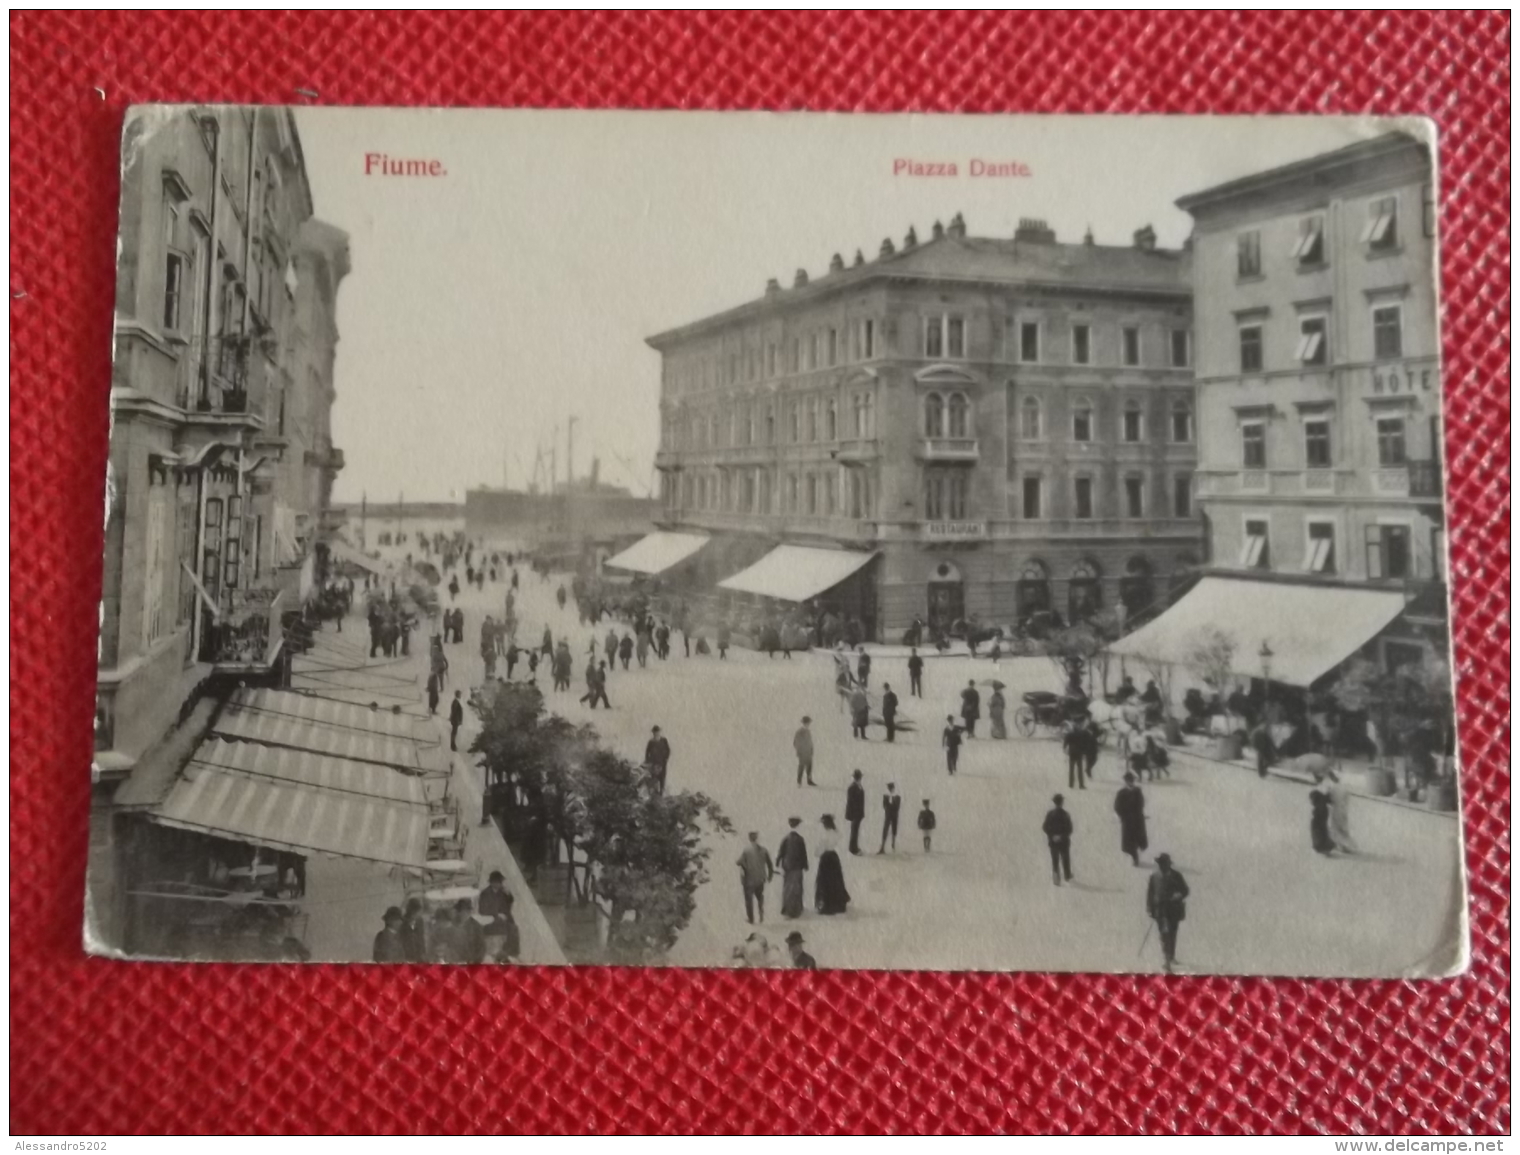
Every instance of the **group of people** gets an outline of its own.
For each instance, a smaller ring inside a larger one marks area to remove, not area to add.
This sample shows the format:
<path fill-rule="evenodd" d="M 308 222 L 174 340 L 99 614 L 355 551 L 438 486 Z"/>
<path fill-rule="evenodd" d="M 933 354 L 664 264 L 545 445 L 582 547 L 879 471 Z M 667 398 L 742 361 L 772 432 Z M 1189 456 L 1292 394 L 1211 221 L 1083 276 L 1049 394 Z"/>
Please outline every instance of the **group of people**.
<path fill-rule="evenodd" d="M 475 901 L 463 896 L 452 903 L 442 903 L 431 909 L 422 897 L 409 897 L 404 908 L 392 905 L 382 914 L 382 927 L 373 940 L 372 960 L 377 963 L 454 963 L 517 962 L 521 955 L 521 935 L 513 914 L 514 896 L 505 889 L 505 877 L 500 871 L 493 871 Z"/>

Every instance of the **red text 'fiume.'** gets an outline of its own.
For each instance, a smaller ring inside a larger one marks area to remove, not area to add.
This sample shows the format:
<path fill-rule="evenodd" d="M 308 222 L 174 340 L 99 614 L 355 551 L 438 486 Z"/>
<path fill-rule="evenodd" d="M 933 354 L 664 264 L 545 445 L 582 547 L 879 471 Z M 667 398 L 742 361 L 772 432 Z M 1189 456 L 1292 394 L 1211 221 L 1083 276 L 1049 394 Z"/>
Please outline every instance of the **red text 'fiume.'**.
<path fill-rule="evenodd" d="M 401 158 L 378 152 L 366 152 L 364 156 L 364 176 L 439 177 L 447 175 L 447 171 L 441 160 L 421 158 Z"/>

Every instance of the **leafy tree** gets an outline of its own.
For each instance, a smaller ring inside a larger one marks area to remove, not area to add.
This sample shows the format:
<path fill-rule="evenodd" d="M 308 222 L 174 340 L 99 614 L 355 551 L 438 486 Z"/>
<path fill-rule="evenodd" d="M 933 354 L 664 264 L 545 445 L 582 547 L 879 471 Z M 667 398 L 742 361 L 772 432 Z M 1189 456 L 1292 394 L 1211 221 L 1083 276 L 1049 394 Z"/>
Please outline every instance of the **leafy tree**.
<path fill-rule="evenodd" d="M 1405 664 L 1390 672 L 1366 658 L 1355 658 L 1343 667 L 1330 693 L 1343 710 L 1367 714 L 1375 722 L 1381 741 L 1392 737 L 1401 749 L 1415 729 L 1427 724 L 1435 726 L 1442 750 L 1449 747 L 1454 718 L 1450 668 L 1442 658 L 1428 652 L 1420 662 Z"/>
<path fill-rule="evenodd" d="M 1120 636 L 1119 618 L 1111 610 L 1098 610 L 1081 622 L 1053 631 L 1047 638 L 1045 644 L 1046 655 L 1061 675 L 1068 691 L 1092 694 L 1094 689 L 1093 674 L 1098 673 L 1102 689 L 1106 694 L 1110 662 L 1109 646 Z"/>
<path fill-rule="evenodd" d="M 1239 645 L 1234 636 L 1216 626 L 1201 626 L 1190 636 L 1185 656 L 1185 663 L 1213 693 L 1222 702 L 1234 681 L 1233 660 Z"/>

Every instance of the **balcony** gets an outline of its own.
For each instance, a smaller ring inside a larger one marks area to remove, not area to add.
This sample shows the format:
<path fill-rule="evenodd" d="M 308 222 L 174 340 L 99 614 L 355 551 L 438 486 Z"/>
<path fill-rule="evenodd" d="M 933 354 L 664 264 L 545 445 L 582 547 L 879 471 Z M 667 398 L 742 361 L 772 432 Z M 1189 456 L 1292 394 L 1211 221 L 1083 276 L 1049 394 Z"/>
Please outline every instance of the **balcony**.
<path fill-rule="evenodd" d="M 918 444 L 916 455 L 920 460 L 947 463 L 976 463 L 979 459 L 979 441 L 974 438 L 933 437 L 921 439 Z"/>
<path fill-rule="evenodd" d="M 843 464 L 865 463 L 876 460 L 879 455 L 879 443 L 873 438 L 852 438 L 840 440 L 837 450 L 833 454 L 834 459 Z"/>
<path fill-rule="evenodd" d="M 679 472 L 683 467 L 683 462 L 681 454 L 671 449 L 659 449 L 655 456 L 655 469 L 664 472 Z"/>
<path fill-rule="evenodd" d="M 1438 460 L 1410 461 L 1407 466 L 1408 474 L 1408 492 L 1411 497 L 1439 499 L 1443 498 L 1443 475 L 1442 462 Z"/>
<path fill-rule="evenodd" d="M 1409 461 L 1402 465 L 1375 468 L 1371 473 L 1372 491 L 1375 495 L 1440 500 L 1443 493 L 1441 462 L 1434 460 Z"/>
<path fill-rule="evenodd" d="M 273 664 L 283 641 L 280 617 L 289 599 L 283 590 L 262 588 L 232 591 L 232 607 L 209 626 L 202 639 L 200 659 L 211 663 L 218 671 L 229 672 L 266 669 Z"/>
<path fill-rule="evenodd" d="M 335 447 L 327 439 L 320 439 L 315 447 L 306 451 L 304 461 L 307 466 L 321 469 L 335 474 L 343 469 L 345 462 L 343 451 Z"/>

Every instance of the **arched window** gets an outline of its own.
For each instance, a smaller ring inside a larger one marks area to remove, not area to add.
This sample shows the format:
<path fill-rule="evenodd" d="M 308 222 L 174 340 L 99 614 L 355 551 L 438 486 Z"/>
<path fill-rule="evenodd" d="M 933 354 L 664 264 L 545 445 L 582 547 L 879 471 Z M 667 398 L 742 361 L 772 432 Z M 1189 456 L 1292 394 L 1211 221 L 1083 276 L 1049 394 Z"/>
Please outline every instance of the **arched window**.
<path fill-rule="evenodd" d="M 1102 604 L 1100 569 L 1094 561 L 1085 558 L 1078 561 L 1073 568 L 1069 584 L 1069 616 L 1072 623 L 1083 621 L 1099 610 Z"/>
<path fill-rule="evenodd" d="M 942 396 L 936 392 L 931 392 L 925 397 L 924 410 L 925 437 L 939 437 L 944 436 L 944 402 Z"/>
<path fill-rule="evenodd" d="M 1126 563 L 1124 576 L 1120 579 L 1120 598 L 1125 608 L 1127 618 L 1132 618 L 1150 610 L 1155 599 L 1152 565 L 1146 557 L 1137 554 L 1130 557 Z"/>
<path fill-rule="evenodd" d="M 1078 398 L 1074 404 L 1072 414 L 1072 441 L 1084 443 L 1094 441 L 1094 413 L 1092 404 L 1087 398 Z"/>
<path fill-rule="evenodd" d="M 1172 441 L 1176 443 L 1189 443 L 1193 440 L 1192 411 L 1190 404 L 1186 401 L 1180 399 L 1173 404 L 1171 412 L 1171 433 Z"/>
<path fill-rule="evenodd" d="M 1144 424 L 1142 407 L 1139 401 L 1131 399 L 1125 404 L 1122 422 L 1122 432 L 1123 440 L 1127 443 L 1137 443 L 1143 440 L 1144 434 Z"/>
<path fill-rule="evenodd" d="M 950 395 L 948 406 L 948 436 L 956 438 L 965 438 L 969 436 L 969 403 L 965 394 L 958 392 Z"/>
<path fill-rule="evenodd" d="M 1040 403 L 1036 398 L 1031 396 L 1024 399 L 1020 408 L 1021 418 L 1020 434 L 1022 439 L 1030 441 L 1038 441 L 1041 436 L 1042 417 Z"/>
<path fill-rule="evenodd" d="M 1051 595 L 1048 569 L 1039 559 L 1030 559 L 1025 563 L 1016 585 L 1017 612 L 1020 622 L 1026 622 L 1036 614 L 1047 613 L 1051 608 Z"/>

